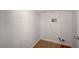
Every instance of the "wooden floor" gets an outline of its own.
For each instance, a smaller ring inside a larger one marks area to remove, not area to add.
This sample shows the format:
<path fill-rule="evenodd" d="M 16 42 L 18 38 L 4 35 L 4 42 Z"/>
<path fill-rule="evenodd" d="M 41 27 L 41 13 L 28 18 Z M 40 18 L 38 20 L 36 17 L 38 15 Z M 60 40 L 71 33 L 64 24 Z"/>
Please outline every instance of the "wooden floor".
<path fill-rule="evenodd" d="M 68 46 L 66 46 L 55 43 L 49 42 L 44 40 L 40 40 L 34 47 L 35 48 L 71 48 Z"/>

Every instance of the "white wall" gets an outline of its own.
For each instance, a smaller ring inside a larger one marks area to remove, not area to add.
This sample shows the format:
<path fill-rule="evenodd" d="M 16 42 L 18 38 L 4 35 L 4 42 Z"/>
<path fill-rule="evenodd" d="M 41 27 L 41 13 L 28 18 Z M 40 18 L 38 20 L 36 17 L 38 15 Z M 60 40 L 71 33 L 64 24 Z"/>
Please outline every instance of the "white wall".
<path fill-rule="evenodd" d="M 75 10 L 73 10 L 72 15 L 72 25 L 73 29 L 72 27 L 73 34 L 73 44 L 72 44 L 74 48 L 77 48 L 77 40 L 75 38 L 74 40 L 74 36 L 77 36 L 77 14 Z"/>
<path fill-rule="evenodd" d="M 58 24 L 59 22 L 60 21 L 56 22 L 52 23 L 51 20 L 53 18 L 58 18 L 58 21 L 59 19 L 59 12 L 55 11 L 43 11 L 41 12 L 40 13 L 40 37 L 49 39 L 58 40 L 57 38 L 57 34 L 59 31 L 60 30 L 56 28 L 58 28 Z"/>
<path fill-rule="evenodd" d="M 75 47 L 76 47 L 76 41 L 74 41 L 72 40 L 72 36 L 76 35 L 75 34 L 76 29 L 74 29 L 76 25 L 75 26 L 76 22 L 74 19 L 77 17 L 73 15 L 75 15 L 75 12 L 72 13 L 72 11 L 43 11 L 39 12 L 33 11 L 22 11 L 24 10 L 20 11 L 20 10 L 18 11 L 0 11 L 0 47 L 31 47 L 37 40 L 38 42 L 39 37 L 47 38 L 53 40 L 60 41 L 58 40 L 58 36 L 59 36 L 65 39 L 66 41 L 67 42 L 71 44 Z M 57 22 L 52 23 L 51 20 L 53 18 L 57 18 Z"/>
<path fill-rule="evenodd" d="M 72 11 L 61 11 L 60 18 L 60 25 L 59 23 L 60 27 L 60 34 L 66 41 L 67 42 L 71 44 L 72 46 L 73 37 L 72 24 Z"/>
<path fill-rule="evenodd" d="M 0 36 L 0 47 L 18 47 L 16 48 L 21 47 L 19 48 L 24 47 L 31 47 L 36 41 L 37 40 L 39 39 L 39 22 L 38 17 L 35 17 L 39 15 L 34 11 L 22 11 L 18 10 L 20 11 L 0 11 L 0 25 L 1 23 L 0 28 L 1 28 L 0 33 L 1 31 Z"/>
<path fill-rule="evenodd" d="M 0 47 L 8 47 L 8 43 L 9 39 L 8 36 L 9 38 L 9 30 L 8 30 L 10 25 L 9 24 L 9 16 L 8 11 L 0 11 Z"/>
<path fill-rule="evenodd" d="M 77 11 L 77 34 L 79 37 L 79 11 Z M 77 40 L 77 46 L 79 49 L 79 40 Z"/>
<path fill-rule="evenodd" d="M 42 11 L 40 14 L 41 19 L 39 20 L 41 20 L 40 27 L 41 33 L 40 31 L 40 36 L 43 38 L 48 38 L 49 39 L 58 41 L 58 38 L 57 37 L 59 36 L 65 39 L 67 43 L 73 44 L 72 43 L 72 11 Z M 51 19 L 53 18 L 57 18 L 57 22 L 53 22 L 52 24 Z"/>

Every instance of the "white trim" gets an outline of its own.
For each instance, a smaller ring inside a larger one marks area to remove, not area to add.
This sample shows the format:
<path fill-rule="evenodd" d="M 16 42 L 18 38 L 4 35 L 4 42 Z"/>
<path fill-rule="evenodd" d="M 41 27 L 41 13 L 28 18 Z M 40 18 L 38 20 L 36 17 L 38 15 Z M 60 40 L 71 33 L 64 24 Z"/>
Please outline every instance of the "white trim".
<path fill-rule="evenodd" d="M 43 38 L 39 38 L 42 40 L 48 41 L 51 42 L 55 42 L 55 43 L 64 45 L 72 47 L 72 45 L 66 42 L 59 42 L 54 40 Z"/>
<path fill-rule="evenodd" d="M 66 42 L 59 42 L 54 40 L 43 38 L 41 38 L 37 40 L 30 48 L 32 48 L 39 42 L 37 41 L 43 40 L 51 42 L 55 42 L 55 43 L 64 45 L 72 47 L 71 45 Z"/>
<path fill-rule="evenodd" d="M 29 48 L 33 48 L 38 42 L 39 41 L 41 40 L 39 39 Z"/>

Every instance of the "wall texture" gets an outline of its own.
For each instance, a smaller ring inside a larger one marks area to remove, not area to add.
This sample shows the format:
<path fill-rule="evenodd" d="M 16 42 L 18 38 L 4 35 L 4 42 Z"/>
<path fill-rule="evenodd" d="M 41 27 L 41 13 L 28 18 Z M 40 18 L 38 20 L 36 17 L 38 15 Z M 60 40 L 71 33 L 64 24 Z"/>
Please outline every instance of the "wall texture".
<path fill-rule="evenodd" d="M 61 37 L 63 37 L 66 41 L 67 42 L 71 44 L 72 46 L 73 37 L 72 24 L 72 11 L 61 11 L 60 18 L 60 25 L 59 23 L 60 27 L 60 33 Z"/>
<path fill-rule="evenodd" d="M 9 28 L 10 27 L 9 22 L 9 15 L 8 11 L 0 11 L 0 47 L 8 47 L 8 43 L 9 39 L 10 36 L 8 35 L 10 34 L 9 31 L 10 31 Z"/>
<path fill-rule="evenodd" d="M 72 26 L 73 36 L 73 44 L 72 44 L 74 48 L 77 48 L 77 41 L 78 40 L 74 39 L 74 36 L 77 36 L 77 15 L 76 11 L 73 10 L 72 15 Z"/>
<path fill-rule="evenodd" d="M 0 47 L 6 48 L 9 47 L 7 48 L 13 47 L 11 48 L 18 47 L 16 48 L 21 47 L 19 48 L 24 47 L 31 47 L 35 42 L 39 40 L 39 37 L 45 38 L 48 39 L 46 38 L 53 40 L 59 41 L 58 38 L 58 36 L 65 39 L 66 41 L 67 42 L 71 44 L 75 47 L 76 47 L 76 41 L 72 40 L 73 39 L 72 36 L 73 36 L 77 33 L 76 32 L 75 33 L 76 29 L 74 29 L 76 25 L 75 26 L 76 22 L 75 20 L 76 16 L 74 11 L 72 14 L 72 11 L 40 11 L 42 12 L 36 11 L 27 11 L 29 10 L 25 11 L 23 10 L 19 11 L 21 10 L 13 11 L 8 11 L 4 10 L 6 11 L 0 11 Z M 51 22 L 52 17 L 53 18 L 57 18 L 57 22 Z M 77 12 L 77 17 L 78 15 L 79 17 L 78 13 L 79 15 L 79 12 Z M 78 17 L 76 18 L 78 19 Z M 78 20 L 76 21 L 78 22 Z M 78 25 L 78 23 L 76 24 Z M 77 28 L 78 29 L 79 27 Z"/>
<path fill-rule="evenodd" d="M 59 41 L 58 38 L 58 36 L 66 40 L 66 42 L 72 45 L 72 38 L 73 40 L 72 35 L 72 11 L 44 11 L 43 13 L 43 10 L 40 14 L 41 19 L 39 20 L 41 20 L 40 23 L 40 36 L 43 38 L 47 38 L 53 40 Z M 57 18 L 57 22 L 51 22 L 52 17 L 53 18 Z"/>
<path fill-rule="evenodd" d="M 77 36 L 79 36 L 79 11 L 76 11 L 77 17 Z M 79 40 L 77 40 L 77 46 L 79 49 Z"/>
<path fill-rule="evenodd" d="M 57 35 L 58 31 L 59 33 L 59 29 L 58 26 L 59 28 L 58 22 L 59 24 L 59 12 L 55 11 L 44 11 L 43 13 L 43 10 L 40 14 L 40 37 L 50 39 L 57 40 L 58 42 Z M 51 22 L 52 17 L 53 18 L 57 18 L 57 22 Z"/>
<path fill-rule="evenodd" d="M 21 47 L 19 48 L 24 47 L 22 48 L 27 47 L 31 47 L 36 41 L 37 40 L 39 39 L 39 29 L 38 31 L 39 27 L 38 29 L 39 25 L 39 22 L 38 17 L 35 17 L 39 15 L 34 11 L 23 11 L 25 10 L 22 11 L 18 10 L 20 11 L 16 10 L 18 11 L 0 11 L 0 29 L 1 27 L 0 32 L 1 32 L 0 35 L 0 47 L 12 47 L 13 48 L 18 47 L 16 48 Z"/>

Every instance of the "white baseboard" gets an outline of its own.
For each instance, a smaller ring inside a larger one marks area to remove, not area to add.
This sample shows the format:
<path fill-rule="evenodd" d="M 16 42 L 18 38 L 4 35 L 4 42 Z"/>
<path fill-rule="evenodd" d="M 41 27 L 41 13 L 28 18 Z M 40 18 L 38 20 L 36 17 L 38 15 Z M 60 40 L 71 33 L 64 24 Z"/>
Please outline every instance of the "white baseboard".
<path fill-rule="evenodd" d="M 72 45 L 66 42 L 62 42 L 49 39 L 44 38 L 40 38 L 41 40 L 45 40 L 46 41 L 55 43 L 64 45 L 72 47 Z"/>
<path fill-rule="evenodd" d="M 37 44 L 40 39 L 39 39 L 29 48 L 32 48 Z"/>
<path fill-rule="evenodd" d="M 37 44 L 39 40 L 44 40 L 49 42 L 53 42 L 58 44 L 67 45 L 65 46 L 69 46 L 73 47 L 71 45 L 65 42 L 57 42 L 57 41 L 44 38 L 41 38 L 37 40 L 30 48 L 32 48 Z"/>

